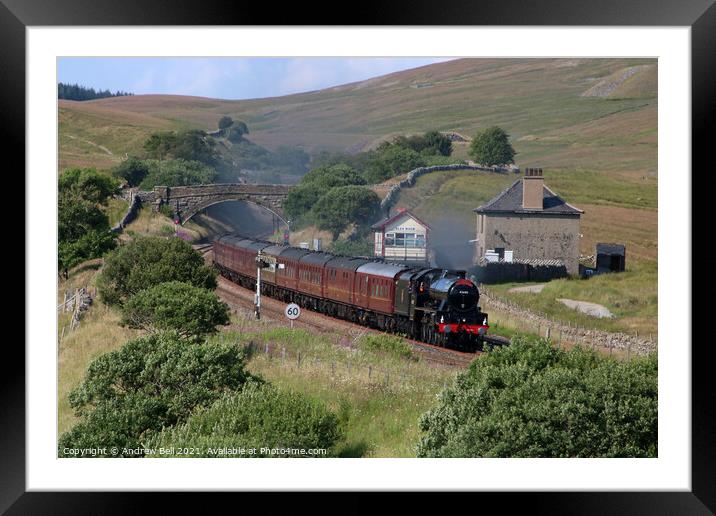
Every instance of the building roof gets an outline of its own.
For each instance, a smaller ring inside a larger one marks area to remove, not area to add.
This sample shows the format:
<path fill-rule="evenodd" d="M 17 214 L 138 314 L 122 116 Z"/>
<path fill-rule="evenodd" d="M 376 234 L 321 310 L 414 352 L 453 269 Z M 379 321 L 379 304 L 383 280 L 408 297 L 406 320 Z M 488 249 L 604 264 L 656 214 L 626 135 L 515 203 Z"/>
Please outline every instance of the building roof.
<path fill-rule="evenodd" d="M 625 246 L 621 244 L 609 243 L 596 243 L 596 250 L 597 254 L 608 254 L 625 255 Z"/>
<path fill-rule="evenodd" d="M 505 190 L 485 204 L 473 210 L 475 213 L 536 213 L 553 214 L 582 215 L 583 211 L 571 205 L 566 202 L 545 185 L 543 185 L 543 210 L 527 209 L 523 208 L 523 182 L 520 178 Z"/>
<path fill-rule="evenodd" d="M 401 217 L 406 215 L 412 218 L 422 225 L 428 229 L 431 229 L 429 225 L 423 221 L 407 210 L 402 209 L 392 216 L 386 218 L 372 225 L 372 229 L 382 229 L 389 224 L 393 222 Z"/>

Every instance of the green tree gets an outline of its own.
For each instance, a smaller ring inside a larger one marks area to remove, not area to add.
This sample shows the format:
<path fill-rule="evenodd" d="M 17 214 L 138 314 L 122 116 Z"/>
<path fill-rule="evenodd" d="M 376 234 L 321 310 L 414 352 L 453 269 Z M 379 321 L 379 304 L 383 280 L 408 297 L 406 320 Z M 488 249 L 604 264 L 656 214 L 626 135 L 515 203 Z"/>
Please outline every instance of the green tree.
<path fill-rule="evenodd" d="M 72 241 L 60 240 L 58 244 L 58 258 L 60 269 L 66 278 L 69 270 L 85 261 L 97 258 L 102 256 L 116 247 L 116 241 L 115 236 L 108 229 L 91 229 Z"/>
<path fill-rule="evenodd" d="M 148 168 L 148 173 L 142 181 L 139 187 L 143 190 L 150 190 L 156 186 L 181 186 L 197 184 L 211 184 L 216 178 L 217 174 L 214 169 L 198 161 L 189 161 L 179 158 L 175 159 L 162 161 L 156 160 L 146 160 L 145 162 Z"/>
<path fill-rule="evenodd" d="M 372 223 L 379 216 L 380 199 L 373 191 L 366 187 L 351 185 L 331 189 L 319 199 L 313 209 L 314 218 L 319 228 L 331 231 L 335 240 L 349 224 L 353 223 L 359 226 Z"/>
<path fill-rule="evenodd" d="M 469 154 L 476 162 L 486 166 L 504 165 L 514 163 L 514 157 L 516 153 L 509 142 L 509 136 L 504 130 L 497 126 L 493 126 L 478 132 L 474 137 L 470 145 Z"/>
<path fill-rule="evenodd" d="M 134 156 L 129 156 L 128 158 L 112 169 L 112 174 L 117 178 L 125 181 L 129 186 L 134 187 L 139 186 L 139 185 L 149 173 L 149 166 L 147 162 Z"/>
<path fill-rule="evenodd" d="M 59 196 L 66 200 L 81 200 L 100 205 L 106 205 L 109 198 L 117 194 L 119 186 L 117 181 L 108 175 L 91 168 L 81 169 L 75 168 L 64 170 L 59 178 L 58 185 Z"/>
<path fill-rule="evenodd" d="M 155 132 L 144 142 L 144 148 L 150 158 L 161 160 L 172 158 L 190 161 L 198 161 L 209 166 L 216 166 L 219 160 L 216 148 L 216 141 L 201 130 L 188 130 L 177 132 L 173 131 Z"/>
<path fill-rule="evenodd" d="M 108 215 L 102 210 L 110 197 L 118 192 L 118 184 L 114 179 L 94 169 L 68 169 L 61 174 L 58 184 L 58 266 L 61 273 L 67 278 L 69 269 L 86 260 L 97 258 L 115 247 L 116 241 L 110 230 Z"/>
<path fill-rule="evenodd" d="M 408 172 L 413 169 L 418 167 L 425 166 L 426 162 L 424 157 L 412 149 L 399 146 L 390 146 L 379 152 L 373 157 L 364 174 L 366 180 L 371 183 L 380 183 L 392 177 Z"/>
<path fill-rule="evenodd" d="M 230 322 L 228 305 L 220 300 L 213 292 L 183 282 L 173 281 L 159 284 L 139 292 L 130 297 L 122 307 L 122 324 L 134 328 L 139 328 L 155 332 L 174 330 L 183 338 L 200 338 L 216 332 L 219 325 L 225 325 Z"/>
<path fill-rule="evenodd" d="M 287 214 L 294 219 L 300 218 L 309 212 L 318 201 L 320 197 L 333 188 L 352 185 L 366 185 L 365 179 L 349 165 L 337 164 L 312 169 L 302 177 L 297 187 L 291 190 L 284 205 Z"/>
<path fill-rule="evenodd" d="M 105 303 L 122 305 L 131 295 L 164 282 L 179 281 L 203 288 L 212 289 L 216 287 L 216 271 L 205 264 L 202 256 L 187 243 L 178 238 L 140 237 L 120 247 L 108 256 L 97 281 L 98 290 Z"/>
<path fill-rule="evenodd" d="M 209 453 L 209 449 L 232 448 L 257 449 L 258 453 L 250 457 L 280 457 L 266 452 L 261 452 L 261 448 L 276 449 L 330 449 L 342 436 L 338 417 L 321 402 L 300 393 L 282 390 L 269 385 L 247 382 L 240 392 L 227 394 L 207 409 L 190 417 L 184 424 L 166 429 L 152 436 L 147 445 L 152 448 L 175 446 L 201 448 L 204 457 L 214 457 L 218 455 Z M 248 455 L 237 455 L 228 457 L 249 457 Z M 302 455 L 284 455 L 292 457 L 302 457 Z M 303 457 L 323 457 L 307 455 Z"/>
<path fill-rule="evenodd" d="M 62 435 L 59 441 L 58 451 L 60 456 L 70 456 L 66 448 L 110 447 L 115 446 L 119 448 L 117 456 L 136 456 L 123 449 L 140 447 L 152 433 L 184 421 L 198 408 L 209 406 L 224 393 L 239 390 L 245 382 L 253 378 L 245 369 L 245 357 L 243 351 L 233 344 L 203 343 L 186 342 L 173 333 L 151 335 L 128 342 L 119 349 L 102 355 L 91 362 L 83 382 L 69 394 L 69 403 L 81 421 L 68 432 Z"/>
<path fill-rule="evenodd" d="M 567 351 L 555 349 L 546 341 L 530 343 L 523 338 L 515 338 L 509 347 L 496 350 L 477 358 L 466 372 L 459 375 L 453 385 L 444 390 L 436 407 L 422 416 L 419 424 L 423 434 L 417 449 L 420 457 L 655 457 L 657 452 L 658 392 L 656 355 L 622 362 L 590 351 L 577 348 Z"/>
<path fill-rule="evenodd" d="M 218 123 L 218 127 L 220 130 L 224 130 L 231 126 L 234 122 L 232 118 L 228 116 L 223 116 L 219 119 Z"/>

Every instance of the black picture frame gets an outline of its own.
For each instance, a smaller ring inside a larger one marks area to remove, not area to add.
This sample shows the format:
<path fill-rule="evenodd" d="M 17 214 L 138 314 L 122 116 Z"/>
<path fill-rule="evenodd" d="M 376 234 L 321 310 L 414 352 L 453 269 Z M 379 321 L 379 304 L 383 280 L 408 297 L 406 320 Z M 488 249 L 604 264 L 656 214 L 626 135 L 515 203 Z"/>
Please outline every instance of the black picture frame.
<path fill-rule="evenodd" d="M 358 25 L 666 26 L 691 26 L 692 114 L 692 169 L 711 174 L 708 158 L 716 111 L 716 7 L 713 0 L 664 0 L 657 2 L 646 0 L 556 0 L 537 2 L 510 0 L 473 2 L 449 0 L 438 2 L 409 2 L 404 0 L 387 2 L 362 2 L 351 15 L 318 22 L 317 12 L 338 13 L 300 2 L 281 4 L 280 8 L 267 10 L 261 2 L 243 2 L 219 0 L 203 3 L 185 3 L 168 0 L 55 0 L 0 0 L 0 69 L 4 78 L 0 94 L 0 135 L 10 151 L 6 156 L 7 170 L 25 170 L 25 30 L 27 26 L 191 25 L 342 25 L 348 22 Z M 691 345 L 692 335 L 685 335 L 683 347 L 692 346 L 692 491 L 688 492 L 615 492 L 496 494 L 479 494 L 485 498 L 498 498 L 502 510 L 527 502 L 530 512 L 588 514 L 711 514 L 716 512 L 716 435 L 713 418 L 716 397 L 709 381 L 713 373 L 709 355 L 710 340 Z M 23 350 L 6 342 L 5 351 L 16 355 L 7 358 L 1 375 L 0 432 L 0 511 L 12 514 L 109 514 L 129 512 L 143 505 L 146 499 L 155 496 L 144 493 L 26 493 L 25 486 L 25 359 Z M 173 506 L 187 507 L 186 496 L 173 494 L 163 497 L 163 512 L 169 512 Z M 693 207 L 708 206 L 711 201 L 707 189 L 692 188 Z M 693 296 L 693 322 L 706 320 L 706 309 Z M 688 160 L 685 156 L 684 177 L 689 176 Z M 700 280 L 700 288 L 705 289 L 710 286 Z M 705 259 L 707 267 L 715 260 Z"/>

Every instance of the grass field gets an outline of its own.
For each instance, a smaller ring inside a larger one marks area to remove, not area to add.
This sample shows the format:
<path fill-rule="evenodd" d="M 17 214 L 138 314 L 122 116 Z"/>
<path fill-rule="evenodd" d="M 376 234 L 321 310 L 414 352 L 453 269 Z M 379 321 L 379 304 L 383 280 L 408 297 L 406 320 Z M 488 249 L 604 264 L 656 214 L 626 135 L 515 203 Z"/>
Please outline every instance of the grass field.
<path fill-rule="evenodd" d="M 136 152 L 147 135 L 154 130 L 188 127 L 213 130 L 222 114 L 247 121 L 253 142 L 273 150 L 282 145 L 300 146 L 310 152 L 324 149 L 359 151 L 396 134 L 422 132 L 432 129 L 454 131 L 470 136 L 488 125 L 500 125 L 512 135 L 519 165 L 566 168 L 583 167 L 591 170 L 632 171 L 643 175 L 656 174 L 656 136 L 657 96 L 655 79 L 656 61 L 648 59 L 458 59 L 314 92 L 272 98 L 236 101 L 165 95 L 140 95 L 83 102 L 60 101 L 60 168 L 74 164 L 108 166 L 126 152 Z M 640 64 L 645 65 L 609 96 L 586 97 L 581 95 L 606 78 Z M 456 156 L 464 157 L 466 145 L 456 145 Z M 114 154 L 110 156 L 94 145 L 102 145 Z"/>
<path fill-rule="evenodd" d="M 346 335 L 328 333 L 316 334 L 300 329 L 277 327 L 275 322 L 254 320 L 250 313 L 239 312 L 232 315 L 231 325 L 212 339 L 245 345 L 250 341 L 257 343 L 257 350 L 249 360 L 248 368 L 278 386 L 299 391 L 324 402 L 339 415 L 346 436 L 338 446 L 338 455 L 346 457 L 414 457 L 414 447 L 419 435 L 418 422 L 419 416 L 434 404 L 438 393 L 454 376 L 456 371 L 386 352 L 361 349 L 359 339 L 354 349 L 338 345 L 346 342 Z M 58 330 L 61 337 L 59 346 L 58 433 L 68 431 L 76 421 L 68 402 L 67 394 L 81 382 L 90 362 L 99 355 L 116 349 L 129 339 L 139 336 L 140 332 L 119 326 L 119 314 L 96 299 L 76 330 L 69 331 L 70 313 L 60 315 Z M 59 292 L 93 284 L 97 270 L 86 270 L 60 284 Z M 262 352 L 265 343 L 270 343 L 273 357 L 269 357 Z M 301 365 L 297 365 L 296 356 L 300 352 L 302 356 Z M 284 348 L 287 358 L 282 360 L 279 350 Z M 58 305 L 63 299 L 58 295 Z"/>

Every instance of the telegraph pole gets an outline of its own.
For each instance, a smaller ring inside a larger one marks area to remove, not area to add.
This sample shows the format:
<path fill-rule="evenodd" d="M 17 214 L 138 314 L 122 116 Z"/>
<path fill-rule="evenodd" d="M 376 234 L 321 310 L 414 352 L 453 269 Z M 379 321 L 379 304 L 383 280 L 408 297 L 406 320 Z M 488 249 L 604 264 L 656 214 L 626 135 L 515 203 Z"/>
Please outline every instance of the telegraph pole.
<path fill-rule="evenodd" d="M 259 320 L 260 318 L 261 294 L 261 271 L 263 264 L 261 258 L 261 251 L 259 250 L 256 258 L 257 266 L 257 274 L 256 291 L 254 304 L 255 306 L 255 311 L 256 319 Z"/>

